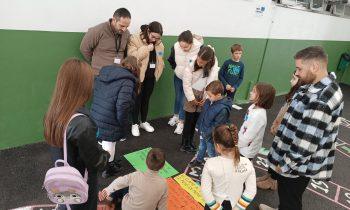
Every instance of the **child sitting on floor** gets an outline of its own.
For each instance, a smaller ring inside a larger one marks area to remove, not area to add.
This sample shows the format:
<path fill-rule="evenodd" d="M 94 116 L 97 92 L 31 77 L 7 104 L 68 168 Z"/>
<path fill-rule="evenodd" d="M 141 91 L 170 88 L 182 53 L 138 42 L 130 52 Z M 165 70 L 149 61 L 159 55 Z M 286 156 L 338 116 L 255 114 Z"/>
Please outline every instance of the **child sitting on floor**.
<path fill-rule="evenodd" d="M 102 201 L 103 200 L 112 193 L 123 189 L 128 187 L 128 193 L 123 197 L 122 204 L 122 210 L 155 210 L 156 208 L 159 210 L 167 210 L 167 183 L 165 179 L 159 176 L 158 171 L 162 169 L 165 163 L 165 155 L 162 150 L 157 148 L 152 148 L 149 152 L 147 156 L 146 162 L 148 169 L 146 172 L 137 171 L 118 178 L 113 181 L 108 187 L 99 192 L 99 200 Z"/>

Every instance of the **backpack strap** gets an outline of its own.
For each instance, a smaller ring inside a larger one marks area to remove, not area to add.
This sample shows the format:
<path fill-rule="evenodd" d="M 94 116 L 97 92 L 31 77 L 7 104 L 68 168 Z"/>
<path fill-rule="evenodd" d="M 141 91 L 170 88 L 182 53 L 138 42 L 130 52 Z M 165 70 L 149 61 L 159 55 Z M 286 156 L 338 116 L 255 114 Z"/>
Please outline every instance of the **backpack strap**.
<path fill-rule="evenodd" d="M 64 131 L 64 160 L 67 166 L 68 164 L 69 166 L 67 159 L 67 144 L 66 140 L 67 141 L 66 137 L 67 131 L 68 126 L 72 119 L 78 116 L 85 115 L 80 113 L 76 113 L 72 115 L 67 124 Z"/>
<path fill-rule="evenodd" d="M 83 114 L 79 113 L 75 113 L 75 115 L 74 113 L 68 122 L 66 128 L 65 126 L 64 137 L 64 164 L 66 165 L 70 165 L 68 164 L 67 155 L 67 141 L 66 137 L 67 133 L 67 129 L 69 124 L 75 117 L 80 116 L 86 116 Z M 88 173 L 86 167 L 85 169 L 84 178 L 85 182 L 87 182 L 88 177 Z M 56 163 L 55 164 L 56 166 Z"/>

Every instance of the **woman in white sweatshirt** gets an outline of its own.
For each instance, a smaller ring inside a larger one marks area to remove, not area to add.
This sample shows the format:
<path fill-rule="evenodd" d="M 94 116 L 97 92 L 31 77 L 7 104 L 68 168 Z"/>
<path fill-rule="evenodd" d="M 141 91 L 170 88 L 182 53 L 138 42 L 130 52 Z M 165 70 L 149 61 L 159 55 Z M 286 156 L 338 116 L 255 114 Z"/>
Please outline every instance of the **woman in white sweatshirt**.
<path fill-rule="evenodd" d="M 203 169 L 201 181 L 201 192 L 206 204 L 205 210 L 213 209 L 234 210 L 240 210 L 245 209 L 253 199 L 256 193 L 255 170 L 250 160 L 244 157 L 240 157 L 239 151 L 237 146 L 238 140 L 238 128 L 234 125 L 220 125 L 214 129 L 213 135 L 213 139 L 216 151 L 221 155 L 213 158 L 209 158 L 206 162 Z"/>
<path fill-rule="evenodd" d="M 183 72 L 186 67 L 190 61 L 195 59 L 200 49 L 203 44 L 203 37 L 193 34 L 188 29 L 179 35 L 178 40 L 171 49 L 171 53 L 168 59 L 168 61 L 174 71 L 174 82 L 175 94 L 174 113 L 173 117 L 169 120 L 168 124 L 171 126 L 177 125 L 174 133 L 181 135 L 183 130 L 184 124 L 184 120 L 185 116 L 183 108 L 184 100 L 184 95 L 182 77 L 183 79 Z"/>
<path fill-rule="evenodd" d="M 215 55 L 214 50 L 209 46 L 203 46 L 199 51 L 197 57 L 184 69 L 183 74 L 183 88 L 185 96 L 184 108 L 185 112 L 185 117 L 184 128 L 182 136 L 182 142 L 180 150 L 184 152 L 190 153 L 194 153 L 196 151 L 196 147 L 193 144 L 193 139 L 195 128 L 196 123 L 206 98 L 205 94 L 204 96 L 206 86 L 211 82 L 218 79 L 218 73 L 219 69 Z"/>
<path fill-rule="evenodd" d="M 274 100 L 276 91 L 272 85 L 265 83 L 257 83 L 253 88 L 250 94 L 250 100 L 252 104 L 248 109 L 244 119 L 243 125 L 241 127 L 239 133 L 239 139 L 238 144 L 239 150 L 241 155 L 251 160 L 256 156 L 260 149 L 262 145 L 264 135 L 267 122 L 266 109 L 270 109 L 272 107 Z"/>

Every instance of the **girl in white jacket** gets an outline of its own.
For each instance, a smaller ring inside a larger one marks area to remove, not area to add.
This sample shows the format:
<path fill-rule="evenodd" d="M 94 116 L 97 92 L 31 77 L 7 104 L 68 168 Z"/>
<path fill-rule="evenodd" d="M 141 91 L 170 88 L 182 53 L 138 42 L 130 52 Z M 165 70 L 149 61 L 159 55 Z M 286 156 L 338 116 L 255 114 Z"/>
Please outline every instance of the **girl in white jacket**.
<path fill-rule="evenodd" d="M 198 53 L 197 57 L 184 69 L 183 76 L 183 86 L 185 97 L 184 109 L 185 111 L 185 117 L 184 128 L 182 138 L 182 142 L 180 150 L 184 152 L 193 153 L 196 151 L 196 147 L 193 144 L 193 139 L 195 128 L 196 123 L 206 98 L 204 94 L 206 86 L 211 82 L 218 79 L 218 74 L 219 68 L 217 64 L 217 60 L 215 56 L 214 50 L 209 46 L 203 46 Z"/>
<path fill-rule="evenodd" d="M 181 135 L 183 130 L 185 114 L 183 108 L 184 100 L 183 81 L 182 83 L 183 74 L 184 70 L 189 63 L 195 59 L 200 49 L 203 44 L 203 37 L 193 34 L 188 29 L 179 35 L 178 40 L 171 49 L 171 53 L 168 59 L 167 59 L 169 63 L 174 71 L 174 82 L 175 94 L 174 113 L 173 117 L 169 120 L 168 124 L 171 126 L 177 125 L 174 133 Z"/>
<path fill-rule="evenodd" d="M 255 157 L 261 148 L 267 122 L 266 109 L 270 109 L 273 104 L 275 96 L 275 90 L 273 86 L 269 84 L 265 83 L 257 83 L 253 88 L 250 94 L 250 100 L 252 104 L 248 109 L 242 126 L 241 127 L 239 133 L 239 139 L 238 144 L 239 150 L 241 155 L 251 160 Z"/>

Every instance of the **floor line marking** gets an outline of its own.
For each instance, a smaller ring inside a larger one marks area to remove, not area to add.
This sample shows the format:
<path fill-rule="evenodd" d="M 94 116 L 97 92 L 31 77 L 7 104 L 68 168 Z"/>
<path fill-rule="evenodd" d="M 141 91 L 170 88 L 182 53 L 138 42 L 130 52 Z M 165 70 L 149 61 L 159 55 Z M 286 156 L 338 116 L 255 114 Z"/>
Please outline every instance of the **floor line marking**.
<path fill-rule="evenodd" d="M 350 189 L 347 188 L 343 186 L 338 184 L 331 181 L 328 182 L 330 183 L 340 187 L 341 188 L 346 189 L 344 190 L 350 191 Z"/>
<path fill-rule="evenodd" d="M 345 208 L 348 209 L 350 209 L 350 207 L 347 206 L 334 200 L 333 200 L 330 198 L 312 189 L 308 187 L 307 188 L 307 189 L 316 194 L 329 200 L 336 204 L 340 205 Z"/>
<path fill-rule="evenodd" d="M 338 149 L 336 149 L 337 151 L 350 158 L 350 155 L 349 155 Z"/>
<path fill-rule="evenodd" d="M 308 187 L 307 188 L 307 189 L 314 193 L 331 201 L 336 204 L 340 205 L 345 208 L 350 210 L 350 207 L 347 206 L 335 200 L 333 200 L 330 198 Z M 341 186 L 340 185 L 333 182 L 329 181 L 330 183 L 335 185 L 336 187 L 337 185 L 337 189 L 338 190 L 339 187 L 339 192 L 337 190 L 337 193 L 338 193 L 338 197 L 334 197 L 337 199 L 339 198 L 340 188 L 345 188 L 343 189 L 349 190 L 345 187 Z M 253 166 L 262 170 L 267 171 L 267 169 L 261 167 L 256 165 Z M 337 194 L 336 195 L 337 196 Z"/>
<path fill-rule="evenodd" d="M 349 143 L 344 140 L 339 138 L 338 136 L 337 139 L 349 145 Z"/>
<path fill-rule="evenodd" d="M 335 201 L 338 202 L 339 198 L 340 190 L 341 189 L 339 185 L 338 184 L 336 193 L 335 197 Z"/>

